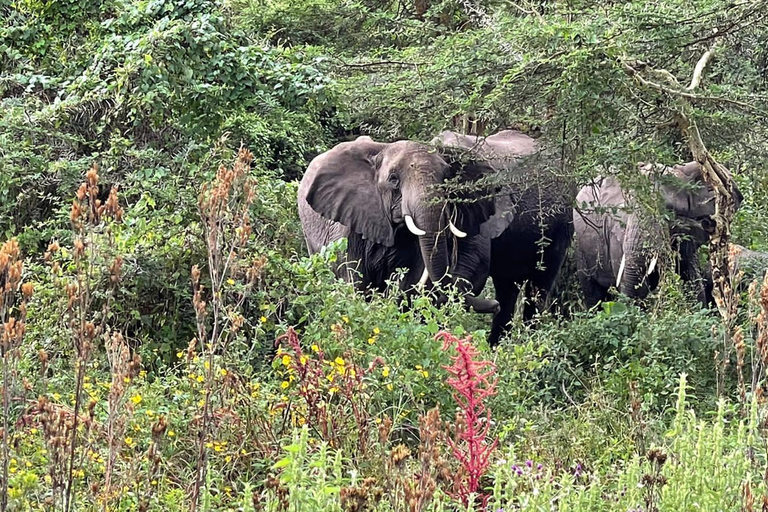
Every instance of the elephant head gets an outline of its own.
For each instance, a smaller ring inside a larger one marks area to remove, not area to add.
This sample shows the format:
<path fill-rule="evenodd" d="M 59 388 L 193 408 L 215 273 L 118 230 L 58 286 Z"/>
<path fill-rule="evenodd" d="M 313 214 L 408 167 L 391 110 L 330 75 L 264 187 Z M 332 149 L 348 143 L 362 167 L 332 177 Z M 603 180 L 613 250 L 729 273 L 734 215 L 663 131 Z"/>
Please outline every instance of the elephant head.
<path fill-rule="evenodd" d="M 481 225 L 493 215 L 493 201 L 488 199 L 449 204 L 439 187 L 447 181 L 474 181 L 492 169 L 481 161 L 454 159 L 444 151 L 438 152 L 433 146 L 407 141 L 380 144 L 367 137 L 361 137 L 352 142 L 342 143 L 314 160 L 309 170 L 314 176 L 306 194 L 306 200 L 312 209 L 325 218 L 342 224 L 369 241 L 389 247 L 395 243 L 395 231 L 404 225 L 416 238 L 425 267 L 424 281 L 427 277 L 436 285 L 448 284 L 451 261 L 448 238 L 464 239 L 476 235 Z"/>
<path fill-rule="evenodd" d="M 657 165 L 641 165 L 639 170 L 653 180 L 662 199 L 666 210 L 673 214 L 668 233 L 655 218 L 644 218 L 638 213 L 631 214 L 627 221 L 623 243 L 623 253 L 618 272 L 616 284 L 620 291 L 630 296 L 646 296 L 648 287 L 653 288 L 657 277 L 657 260 L 665 239 L 669 235 L 678 239 L 676 244 L 681 257 L 681 276 L 699 276 L 697 269 L 685 268 L 695 264 L 695 251 L 707 241 L 714 228 L 715 200 L 713 191 L 704 181 L 700 165 L 696 161 L 684 164 L 671 167 Z M 738 188 L 734 188 L 738 208 L 742 197 Z"/>

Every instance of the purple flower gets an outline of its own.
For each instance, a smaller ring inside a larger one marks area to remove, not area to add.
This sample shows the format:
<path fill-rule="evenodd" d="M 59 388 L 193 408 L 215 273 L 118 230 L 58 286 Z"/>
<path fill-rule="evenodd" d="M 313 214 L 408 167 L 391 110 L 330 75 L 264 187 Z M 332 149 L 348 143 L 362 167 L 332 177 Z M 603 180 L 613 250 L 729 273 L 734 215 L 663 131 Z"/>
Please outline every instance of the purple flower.
<path fill-rule="evenodd" d="M 537 470 L 540 471 L 542 470 L 543 466 L 540 462 L 538 465 L 537 463 Z"/>
<path fill-rule="evenodd" d="M 532 459 L 531 461 L 530 459 L 526 461 L 526 465 L 530 468 L 531 468 L 533 463 L 532 464 Z"/>

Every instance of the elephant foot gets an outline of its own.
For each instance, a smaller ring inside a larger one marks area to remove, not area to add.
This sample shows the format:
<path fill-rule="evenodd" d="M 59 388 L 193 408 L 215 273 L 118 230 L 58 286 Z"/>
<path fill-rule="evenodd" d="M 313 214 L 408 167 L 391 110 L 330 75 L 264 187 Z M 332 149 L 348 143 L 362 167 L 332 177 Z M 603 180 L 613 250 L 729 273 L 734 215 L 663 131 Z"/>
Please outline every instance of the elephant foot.
<path fill-rule="evenodd" d="M 491 299 L 485 299 L 474 296 L 470 294 L 464 296 L 465 303 L 477 313 L 486 314 L 490 313 L 495 315 L 499 312 L 500 308 L 498 301 Z"/>

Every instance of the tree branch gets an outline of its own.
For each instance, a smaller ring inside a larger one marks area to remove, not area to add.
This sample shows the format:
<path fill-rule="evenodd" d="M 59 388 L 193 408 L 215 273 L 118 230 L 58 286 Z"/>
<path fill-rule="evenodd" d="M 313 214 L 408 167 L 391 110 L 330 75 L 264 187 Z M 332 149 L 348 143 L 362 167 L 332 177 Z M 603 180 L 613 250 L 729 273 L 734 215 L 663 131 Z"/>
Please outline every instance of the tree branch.
<path fill-rule="evenodd" d="M 763 117 L 768 118 L 768 113 L 751 104 L 729 98 L 696 94 L 685 90 L 680 90 L 677 80 L 672 81 L 670 77 L 674 78 L 670 73 L 665 70 L 651 70 L 656 74 L 667 78 L 674 87 L 671 87 L 663 85 L 648 79 L 642 76 L 640 72 L 650 68 L 645 62 L 637 60 L 621 60 L 620 63 L 626 74 L 630 76 L 643 86 L 650 88 L 669 95 L 687 99 L 693 101 L 707 101 L 731 104 L 740 108 L 751 111 Z M 697 83 L 693 84 L 693 78 L 691 84 L 697 86 L 702 78 L 699 76 Z M 708 62 L 712 57 L 707 57 Z M 704 67 L 706 67 L 707 62 L 704 62 Z M 703 68 L 699 74 L 703 73 Z"/>
<path fill-rule="evenodd" d="M 695 67 L 691 82 L 687 89 L 687 90 L 691 91 L 699 86 L 702 76 L 704 70 L 714 55 L 715 46 L 714 45 L 711 49 L 704 53 L 697 63 Z"/>

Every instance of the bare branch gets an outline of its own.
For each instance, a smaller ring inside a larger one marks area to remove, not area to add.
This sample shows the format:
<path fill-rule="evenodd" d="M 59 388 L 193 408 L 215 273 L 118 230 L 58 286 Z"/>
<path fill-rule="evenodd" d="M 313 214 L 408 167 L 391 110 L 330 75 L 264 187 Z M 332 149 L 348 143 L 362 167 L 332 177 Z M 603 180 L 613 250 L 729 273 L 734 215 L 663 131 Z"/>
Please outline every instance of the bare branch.
<path fill-rule="evenodd" d="M 711 49 L 704 53 L 697 63 L 695 67 L 691 82 L 687 89 L 690 91 L 698 87 L 701 81 L 702 75 L 704 70 L 708 64 L 711 60 L 714 54 L 715 47 L 713 46 Z"/>
<path fill-rule="evenodd" d="M 763 117 L 768 118 L 768 113 L 751 104 L 728 98 L 716 96 L 701 95 L 692 93 L 685 90 L 681 90 L 676 87 L 669 87 L 647 79 L 640 74 L 642 70 L 646 69 L 648 65 L 641 61 L 620 60 L 622 67 L 626 73 L 642 85 L 666 94 L 694 101 L 707 101 L 731 104 L 740 108 L 751 111 Z M 654 74 L 661 76 L 672 75 L 665 71 L 653 70 Z M 672 83 L 678 85 L 676 80 Z"/>

